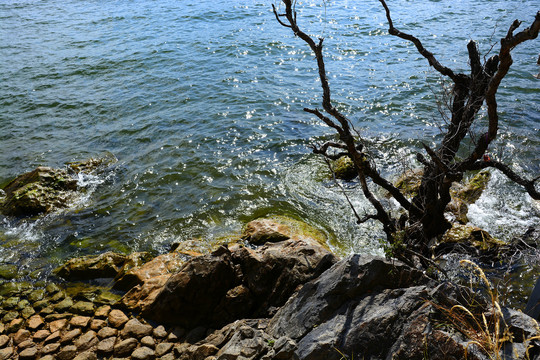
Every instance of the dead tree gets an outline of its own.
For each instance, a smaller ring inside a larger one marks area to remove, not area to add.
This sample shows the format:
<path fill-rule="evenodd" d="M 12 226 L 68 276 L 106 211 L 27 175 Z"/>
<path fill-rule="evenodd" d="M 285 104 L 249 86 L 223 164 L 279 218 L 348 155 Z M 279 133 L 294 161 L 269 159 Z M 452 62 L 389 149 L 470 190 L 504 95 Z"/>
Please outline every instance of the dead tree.
<path fill-rule="evenodd" d="M 511 50 L 523 42 L 537 38 L 540 27 L 540 11 L 530 27 L 515 34 L 521 22 L 517 20 L 512 23 L 505 37 L 500 40 L 501 46 L 498 54 L 491 57 L 483 64 L 476 44 L 473 40 L 467 45 L 471 70 L 469 74 L 458 73 L 440 63 L 433 54 L 426 49 L 418 38 L 395 28 L 385 0 L 380 0 L 386 14 L 390 34 L 412 42 L 418 51 L 438 73 L 451 80 L 453 89 L 450 101 L 451 118 L 438 147 L 434 149 L 424 144 L 425 155 L 417 152 L 416 158 L 424 167 L 419 193 L 410 200 L 396 187 L 382 176 L 367 154 L 366 143 L 359 134 L 355 133 L 348 118 L 333 106 L 330 88 L 326 73 L 323 52 L 323 37 L 315 40 L 299 27 L 293 0 L 282 0 L 285 12 L 281 13 L 272 5 L 277 21 L 309 45 L 315 56 L 322 89 L 322 110 L 307 108 L 303 110 L 316 116 L 339 134 L 339 142 L 329 142 L 314 148 L 314 152 L 333 159 L 346 155 L 354 162 L 363 194 L 373 207 L 374 212 L 362 218 L 358 216 L 358 223 L 376 219 L 382 224 L 389 244 L 394 245 L 394 256 L 410 263 L 412 258 L 425 263 L 430 256 L 427 244 L 432 239 L 445 233 L 451 226 L 443 213 L 451 200 L 450 189 L 453 182 L 461 180 L 466 172 L 492 167 L 498 169 L 510 179 L 521 186 L 535 199 L 540 199 L 540 194 L 534 185 L 540 176 L 528 179 L 514 172 L 508 165 L 483 157 L 490 143 L 496 138 L 498 129 L 498 118 L 496 94 L 502 80 L 507 74 L 512 63 Z M 472 150 L 464 160 L 456 158 L 457 151 L 469 132 L 483 104 L 487 106 L 488 126 L 484 134 L 477 139 Z M 393 218 L 390 212 L 377 197 L 371 187 L 371 183 L 386 190 L 405 210 L 399 219 Z"/>

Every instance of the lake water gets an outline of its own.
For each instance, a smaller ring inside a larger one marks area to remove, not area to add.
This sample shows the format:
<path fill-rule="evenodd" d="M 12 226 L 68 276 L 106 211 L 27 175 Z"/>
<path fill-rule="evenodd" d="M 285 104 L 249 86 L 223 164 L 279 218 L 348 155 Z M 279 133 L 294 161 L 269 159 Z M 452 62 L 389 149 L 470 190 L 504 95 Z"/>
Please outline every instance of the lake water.
<path fill-rule="evenodd" d="M 310 153 L 310 144 L 335 138 L 334 132 L 301 109 L 306 106 L 320 107 L 320 94 L 313 57 L 304 44 L 276 22 L 269 1 L 93 0 L 3 0 L 0 5 L 0 185 L 40 164 L 60 168 L 67 162 L 113 154 L 119 161 L 103 175 L 81 179 L 87 189 L 84 197 L 71 208 L 35 221 L 18 221 L 0 216 L 0 263 L 17 266 L 21 275 L 42 278 L 55 266 L 72 256 L 115 250 L 164 252 L 171 243 L 191 239 L 207 241 L 240 233 L 243 224 L 257 217 L 276 214 L 302 219 L 327 233 L 332 247 L 342 255 L 353 251 L 379 253 L 380 228 L 372 222 L 357 227 L 340 188 L 331 182 L 324 161 Z M 378 1 L 297 1 L 299 24 L 314 35 L 325 37 L 327 66 L 336 105 L 351 118 L 356 128 L 371 142 L 370 151 L 383 173 L 393 179 L 408 166 L 421 140 L 432 143 L 440 137 L 442 122 L 436 102 L 440 100 L 441 80 L 410 44 L 388 35 L 383 9 Z M 416 34 L 444 65 L 467 71 L 466 41 L 477 39 L 482 53 L 488 52 L 516 18 L 530 25 L 538 8 L 537 1 L 469 0 L 409 1 L 389 1 L 396 28 Z M 505 161 L 522 173 L 539 175 L 540 81 L 535 78 L 540 41 L 535 39 L 514 50 L 514 64 L 498 95 L 501 121 L 499 138 L 490 150 L 492 156 Z M 540 221 L 540 209 L 524 192 L 495 172 L 488 191 L 470 211 L 471 222 L 506 240 Z M 369 210 L 354 183 L 342 184 L 359 211 Z M 482 132 L 485 120 L 473 130 Z"/>

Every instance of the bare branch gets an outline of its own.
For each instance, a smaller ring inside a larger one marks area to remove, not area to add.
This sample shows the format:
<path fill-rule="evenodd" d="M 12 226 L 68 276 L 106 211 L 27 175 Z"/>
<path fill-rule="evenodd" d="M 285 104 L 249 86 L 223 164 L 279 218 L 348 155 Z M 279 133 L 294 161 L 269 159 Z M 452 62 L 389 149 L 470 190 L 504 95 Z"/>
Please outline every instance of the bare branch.
<path fill-rule="evenodd" d="M 454 82 L 462 82 L 467 80 L 467 77 L 462 74 L 455 74 L 451 69 L 440 64 L 440 63 L 435 57 L 432 53 L 425 49 L 420 40 L 414 36 L 400 31 L 395 28 L 392 21 L 389 8 L 384 0 L 379 0 L 383 6 L 386 12 L 386 17 L 388 21 L 389 25 L 389 33 L 405 40 L 411 41 L 416 47 L 418 51 L 423 57 L 427 59 L 430 65 L 434 67 L 437 71 L 443 75 L 450 77 Z"/>

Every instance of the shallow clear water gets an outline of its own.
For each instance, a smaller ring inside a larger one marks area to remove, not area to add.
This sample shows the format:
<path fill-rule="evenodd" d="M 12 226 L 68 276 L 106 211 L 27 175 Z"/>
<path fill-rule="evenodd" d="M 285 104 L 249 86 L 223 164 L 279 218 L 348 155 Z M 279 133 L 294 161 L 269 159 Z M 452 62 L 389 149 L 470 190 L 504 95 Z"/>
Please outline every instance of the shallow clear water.
<path fill-rule="evenodd" d="M 67 162 L 112 153 L 120 161 L 100 178 L 89 178 L 84 198 L 68 210 L 31 222 L 0 218 L 0 263 L 16 265 L 21 271 L 39 277 L 70 256 L 114 250 L 140 250 L 163 251 L 172 242 L 190 239 L 207 239 L 239 233 L 244 222 L 268 214 L 287 215 L 302 219 L 327 232 L 331 244 L 338 252 L 379 252 L 380 229 L 373 223 L 357 226 L 339 188 L 330 181 L 323 161 L 310 153 L 309 144 L 335 137 L 332 131 L 301 110 L 306 106 L 321 106 L 314 59 L 302 42 L 276 23 L 269 1 L 233 1 L 191 2 L 164 0 L 104 1 L 44 0 L 6 1 L 0 4 L 0 185 L 38 165 L 60 167 Z M 421 139 L 430 142 L 439 139 L 441 122 L 437 107 L 440 79 L 408 43 L 387 35 L 384 13 L 378 1 L 298 1 L 299 23 L 315 35 L 325 37 L 328 70 L 335 102 L 352 119 L 356 127 L 372 142 L 372 154 L 385 174 L 396 177 L 409 162 Z M 442 62 L 456 69 L 467 70 L 466 42 L 470 39 L 478 39 L 481 51 L 486 53 L 516 17 L 529 25 L 538 9 L 536 1 L 470 0 L 411 1 L 399 0 L 390 2 L 396 27 L 416 34 Z M 539 174 L 540 80 L 535 79 L 539 40 L 515 49 L 513 66 L 500 91 L 501 128 L 499 139 L 491 150 L 494 157 L 507 161 L 523 172 Z M 519 189 L 495 173 L 488 192 L 471 212 L 471 221 L 506 239 L 540 221 L 540 209 Z M 358 210 L 369 209 L 353 184 L 344 184 Z"/>

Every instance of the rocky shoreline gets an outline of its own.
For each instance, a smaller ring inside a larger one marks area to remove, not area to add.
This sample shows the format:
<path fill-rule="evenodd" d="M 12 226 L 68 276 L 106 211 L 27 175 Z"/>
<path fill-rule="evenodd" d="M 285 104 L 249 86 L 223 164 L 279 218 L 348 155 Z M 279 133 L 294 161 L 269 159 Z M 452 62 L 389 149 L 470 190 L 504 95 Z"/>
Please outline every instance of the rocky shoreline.
<path fill-rule="evenodd" d="M 47 286 L 11 283 L 4 284 L 1 290 L 0 331 L 0 359 L 137 359 L 187 360 L 302 359 L 489 359 L 495 352 L 504 359 L 534 358 L 540 351 L 536 338 L 540 335 L 537 322 L 521 312 L 502 307 L 470 290 L 452 283 L 434 280 L 424 273 L 399 262 L 371 256 L 352 255 L 340 260 L 316 240 L 292 232 L 285 224 L 267 218 L 250 223 L 240 242 L 229 245 L 222 245 L 211 254 L 203 255 L 179 246 L 171 252 L 149 259 L 139 253 L 128 256 L 110 253 L 70 260 L 56 272 L 69 280 L 110 277 L 110 284 L 121 284 L 122 294 L 106 294 L 114 285 L 100 293 L 88 291 L 82 285 L 77 292 L 50 282 Z M 504 336 L 494 339 L 456 309 L 463 306 L 473 316 L 486 317 L 490 327 L 497 327 Z"/>
<path fill-rule="evenodd" d="M 252 221 L 246 225 L 241 237 L 215 246 L 211 252 L 190 241 L 177 244 L 167 253 L 153 257 L 146 253 L 121 254 L 112 252 L 71 259 L 55 271 L 58 281 L 46 283 L 0 283 L 0 359 L 39 359 L 238 360 L 444 359 L 540 359 L 540 330 L 536 320 L 516 310 L 501 306 L 489 281 L 472 262 L 465 263 L 480 280 L 478 288 L 464 287 L 444 278 L 437 267 L 421 271 L 394 260 L 357 254 L 340 259 L 327 248 L 323 233 L 297 220 L 276 216 Z M 22 176 L 26 182 L 16 180 L 6 186 L 3 211 L 24 207 L 32 215 L 67 205 L 64 200 L 74 195 L 72 186 L 64 187 L 66 172 L 39 168 Z M 445 240 L 433 245 L 434 252 L 457 247 L 489 257 L 499 257 L 512 246 L 513 251 L 521 246 L 536 248 L 540 239 L 525 238 L 517 245 L 501 244 L 482 231 L 465 224 L 456 223 Z M 71 168 L 74 172 L 90 171 L 101 164 L 83 162 Z M 476 185 L 461 191 L 477 198 L 479 189 Z M 43 192 L 50 195 L 41 203 Z"/>

